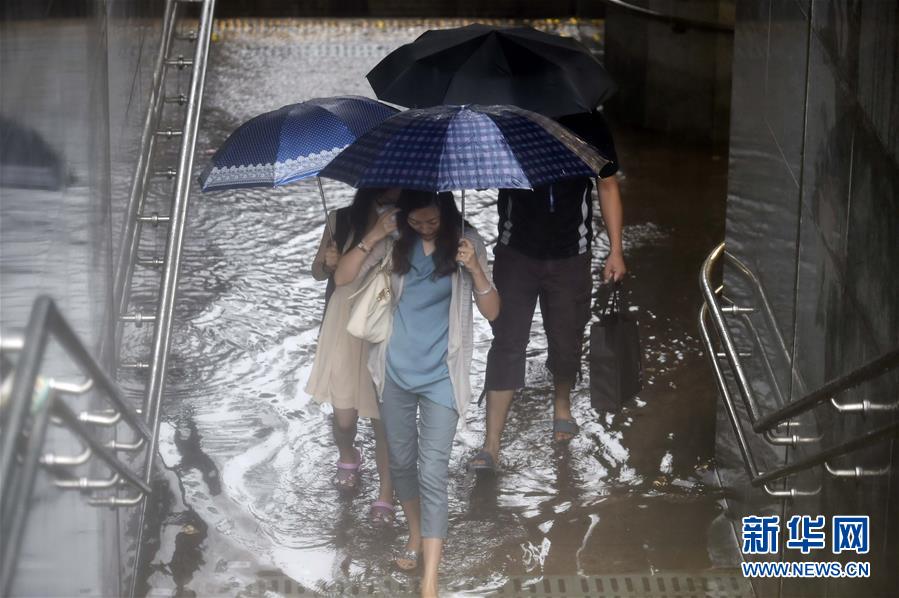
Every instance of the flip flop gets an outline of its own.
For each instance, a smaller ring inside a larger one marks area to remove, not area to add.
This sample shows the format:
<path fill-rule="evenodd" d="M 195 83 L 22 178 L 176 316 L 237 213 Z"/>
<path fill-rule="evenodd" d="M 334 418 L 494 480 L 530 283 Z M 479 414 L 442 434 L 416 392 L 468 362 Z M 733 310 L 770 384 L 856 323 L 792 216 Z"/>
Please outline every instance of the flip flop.
<path fill-rule="evenodd" d="M 360 469 L 362 462 L 362 456 L 359 450 L 355 449 L 357 459 L 355 463 L 344 463 L 338 460 L 336 465 L 337 471 L 333 481 L 336 487 L 342 492 L 354 492 L 359 486 L 361 475 Z"/>
<path fill-rule="evenodd" d="M 554 444 L 555 443 L 563 444 L 571 441 L 579 432 L 579 426 L 573 419 L 554 419 L 553 422 L 552 435 Z M 568 438 L 562 439 L 556 439 L 556 433 L 563 433 L 572 435 Z"/>
<path fill-rule="evenodd" d="M 394 566 L 400 571 L 404 573 L 414 573 L 419 567 L 419 552 L 411 549 L 404 549 L 397 554 L 393 561 Z M 414 563 L 410 568 L 399 564 L 399 559 L 403 559 Z"/>
<path fill-rule="evenodd" d="M 394 505 L 386 501 L 377 500 L 371 503 L 369 514 L 369 518 L 372 524 L 377 527 L 385 527 L 391 525 L 395 520 L 395 510 Z"/>
<path fill-rule="evenodd" d="M 469 471 L 479 472 L 494 473 L 496 470 L 496 464 L 493 456 L 487 450 L 482 450 L 470 460 L 468 465 Z M 483 463 L 473 463 L 477 460 L 483 461 Z"/>

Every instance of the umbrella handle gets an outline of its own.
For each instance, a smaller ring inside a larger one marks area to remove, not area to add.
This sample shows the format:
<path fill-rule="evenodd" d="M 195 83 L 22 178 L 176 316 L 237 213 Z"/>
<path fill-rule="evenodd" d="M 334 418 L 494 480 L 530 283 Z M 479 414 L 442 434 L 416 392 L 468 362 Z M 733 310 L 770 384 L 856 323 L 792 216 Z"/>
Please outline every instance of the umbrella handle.
<path fill-rule="evenodd" d="M 322 183 L 320 177 L 316 175 L 316 181 L 317 181 L 321 199 L 324 210 L 325 216 L 325 222 L 330 238 L 334 241 L 334 233 L 331 227 L 325 195 Z"/>
<path fill-rule="evenodd" d="M 460 239 L 464 238 L 465 230 L 465 215 L 466 211 L 465 202 L 465 191 L 463 188 L 461 191 L 462 220 L 461 227 L 461 234 Z M 457 261 L 457 265 L 461 271 L 464 265 L 461 261 Z"/>

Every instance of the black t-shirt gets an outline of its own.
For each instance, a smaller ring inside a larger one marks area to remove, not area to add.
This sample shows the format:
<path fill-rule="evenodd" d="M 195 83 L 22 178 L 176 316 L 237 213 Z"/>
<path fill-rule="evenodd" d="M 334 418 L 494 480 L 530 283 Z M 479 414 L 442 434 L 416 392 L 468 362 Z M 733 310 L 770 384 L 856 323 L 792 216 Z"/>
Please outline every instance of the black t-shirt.
<path fill-rule="evenodd" d="M 575 256 L 590 251 L 593 235 L 592 218 L 593 210 L 591 193 L 593 186 L 590 178 L 580 178 L 560 181 L 548 186 L 537 187 L 533 190 L 515 189 L 500 189 L 498 196 L 499 222 L 498 227 L 498 244 L 504 244 L 530 257 L 538 259 L 559 259 Z M 599 174 L 603 178 L 615 174 L 618 170 L 617 156 L 611 134 L 601 114 L 595 112 L 562 117 L 559 121 L 597 149 L 609 162 Z"/>

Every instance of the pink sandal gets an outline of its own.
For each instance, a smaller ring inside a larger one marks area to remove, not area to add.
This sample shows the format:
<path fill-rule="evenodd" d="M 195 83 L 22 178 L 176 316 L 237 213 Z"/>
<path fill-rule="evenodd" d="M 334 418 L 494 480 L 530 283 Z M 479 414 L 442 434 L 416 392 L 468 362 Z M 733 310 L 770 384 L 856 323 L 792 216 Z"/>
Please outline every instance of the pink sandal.
<path fill-rule="evenodd" d="M 360 469 L 362 462 L 362 456 L 359 450 L 355 449 L 357 459 L 355 463 L 344 463 L 339 460 L 336 465 L 337 471 L 333 481 L 335 485 L 342 492 L 353 492 L 358 488 L 361 477 Z"/>
<path fill-rule="evenodd" d="M 385 501 L 377 500 L 372 502 L 369 513 L 369 517 L 372 524 L 377 527 L 385 527 L 391 525 L 395 520 L 395 507 L 390 503 Z"/>

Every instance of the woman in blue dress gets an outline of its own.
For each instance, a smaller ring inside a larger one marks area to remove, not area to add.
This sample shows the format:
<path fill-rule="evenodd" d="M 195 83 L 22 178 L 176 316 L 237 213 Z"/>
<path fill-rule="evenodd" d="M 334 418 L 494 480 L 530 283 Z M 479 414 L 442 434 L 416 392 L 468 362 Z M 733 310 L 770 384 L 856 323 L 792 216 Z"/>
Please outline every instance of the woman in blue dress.
<path fill-rule="evenodd" d="M 380 410 L 388 441 L 391 476 L 409 525 L 409 538 L 404 551 L 396 560 L 397 567 L 406 570 L 416 569 L 422 556 L 422 596 L 437 596 L 437 576 L 448 520 L 447 494 L 448 462 L 458 419 L 463 416 L 471 398 L 469 375 L 473 344 L 473 303 L 488 321 L 497 318 L 501 302 L 490 277 L 484 242 L 474 229 L 464 223 L 451 194 L 403 190 L 395 208 L 381 218 L 395 218 L 401 236 L 391 245 L 386 242 L 386 226 L 376 226 L 350 251 L 342 255 L 333 279 L 338 286 L 354 282 L 363 263 L 391 252 L 393 272 L 391 279 L 393 310 L 392 331 L 384 342 L 370 346 L 368 366 L 379 396 Z"/>

